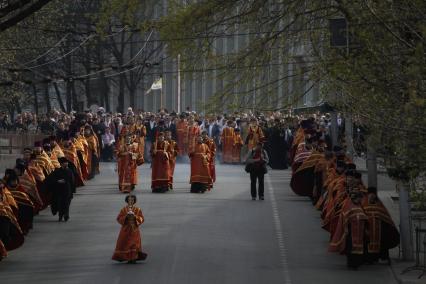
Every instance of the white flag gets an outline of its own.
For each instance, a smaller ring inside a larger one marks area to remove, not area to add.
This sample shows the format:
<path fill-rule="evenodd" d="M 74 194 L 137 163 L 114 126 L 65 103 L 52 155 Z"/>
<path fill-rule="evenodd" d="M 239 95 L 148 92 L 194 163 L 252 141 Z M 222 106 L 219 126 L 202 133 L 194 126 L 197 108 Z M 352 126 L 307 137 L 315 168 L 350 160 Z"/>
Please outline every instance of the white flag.
<path fill-rule="evenodd" d="M 161 77 L 155 81 L 154 82 L 151 87 L 150 89 L 153 90 L 158 90 L 162 89 L 162 79 Z"/>

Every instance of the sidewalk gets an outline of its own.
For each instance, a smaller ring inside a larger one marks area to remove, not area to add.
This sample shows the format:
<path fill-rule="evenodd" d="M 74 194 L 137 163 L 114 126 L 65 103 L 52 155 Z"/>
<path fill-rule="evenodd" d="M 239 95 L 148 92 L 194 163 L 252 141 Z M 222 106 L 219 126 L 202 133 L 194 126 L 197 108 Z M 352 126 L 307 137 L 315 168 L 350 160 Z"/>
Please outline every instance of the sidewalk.
<path fill-rule="evenodd" d="M 389 212 L 396 226 L 399 226 L 400 221 L 398 197 L 398 193 L 396 189 L 396 183 L 386 175 L 386 171 L 387 170 L 378 165 L 378 193 L 381 200 Z M 408 272 L 403 274 L 402 273 L 407 267 L 411 267 L 416 263 L 412 262 L 402 261 L 400 255 L 399 246 L 389 252 L 392 260 L 391 269 L 398 282 L 402 284 L 426 284 L 426 274 L 420 279 L 417 278 L 422 272 L 417 270 Z M 365 159 L 357 158 L 353 160 L 357 167 L 358 170 L 363 173 L 363 181 L 367 184 L 368 180 L 366 163 Z"/>

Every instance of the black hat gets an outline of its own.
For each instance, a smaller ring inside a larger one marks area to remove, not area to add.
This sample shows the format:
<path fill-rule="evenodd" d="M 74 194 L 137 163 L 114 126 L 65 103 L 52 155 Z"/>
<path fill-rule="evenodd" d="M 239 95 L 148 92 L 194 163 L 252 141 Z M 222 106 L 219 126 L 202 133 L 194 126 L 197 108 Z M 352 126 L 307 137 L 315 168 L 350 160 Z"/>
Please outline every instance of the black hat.
<path fill-rule="evenodd" d="M 27 165 L 26 161 L 20 158 L 16 159 L 15 167 L 21 170 L 25 169 Z"/>

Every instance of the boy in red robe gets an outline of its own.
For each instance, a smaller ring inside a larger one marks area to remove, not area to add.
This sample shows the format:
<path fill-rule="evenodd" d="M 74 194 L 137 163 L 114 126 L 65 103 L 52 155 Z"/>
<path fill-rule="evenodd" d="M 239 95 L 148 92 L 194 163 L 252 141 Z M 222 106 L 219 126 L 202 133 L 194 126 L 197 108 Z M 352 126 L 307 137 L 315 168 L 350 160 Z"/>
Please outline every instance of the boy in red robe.
<path fill-rule="evenodd" d="M 128 195 L 125 200 L 128 205 L 122 208 L 117 218 L 118 223 L 122 225 L 116 245 L 116 247 L 112 259 L 120 262 L 125 261 L 131 264 L 135 263 L 139 260 L 144 260 L 147 258 L 147 254 L 142 251 L 142 246 L 141 235 L 139 230 L 139 226 L 144 222 L 144 217 L 142 213 L 142 210 L 134 205 L 137 199 L 135 195 Z"/>

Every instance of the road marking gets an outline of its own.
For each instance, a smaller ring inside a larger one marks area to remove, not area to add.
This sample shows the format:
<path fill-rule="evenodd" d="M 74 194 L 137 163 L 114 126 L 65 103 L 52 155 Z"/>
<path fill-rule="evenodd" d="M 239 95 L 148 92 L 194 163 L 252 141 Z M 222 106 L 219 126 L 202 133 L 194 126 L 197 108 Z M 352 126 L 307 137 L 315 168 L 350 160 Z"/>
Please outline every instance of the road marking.
<path fill-rule="evenodd" d="M 269 197 L 271 202 L 273 216 L 275 228 L 276 236 L 278 242 L 279 250 L 280 250 L 281 264 L 284 275 L 285 284 L 292 284 L 291 280 L 288 266 L 287 253 L 287 249 L 285 241 L 287 237 L 286 233 L 283 230 L 278 210 L 277 202 L 275 198 L 274 189 L 269 176 L 266 176 L 267 188 L 269 193 Z"/>

